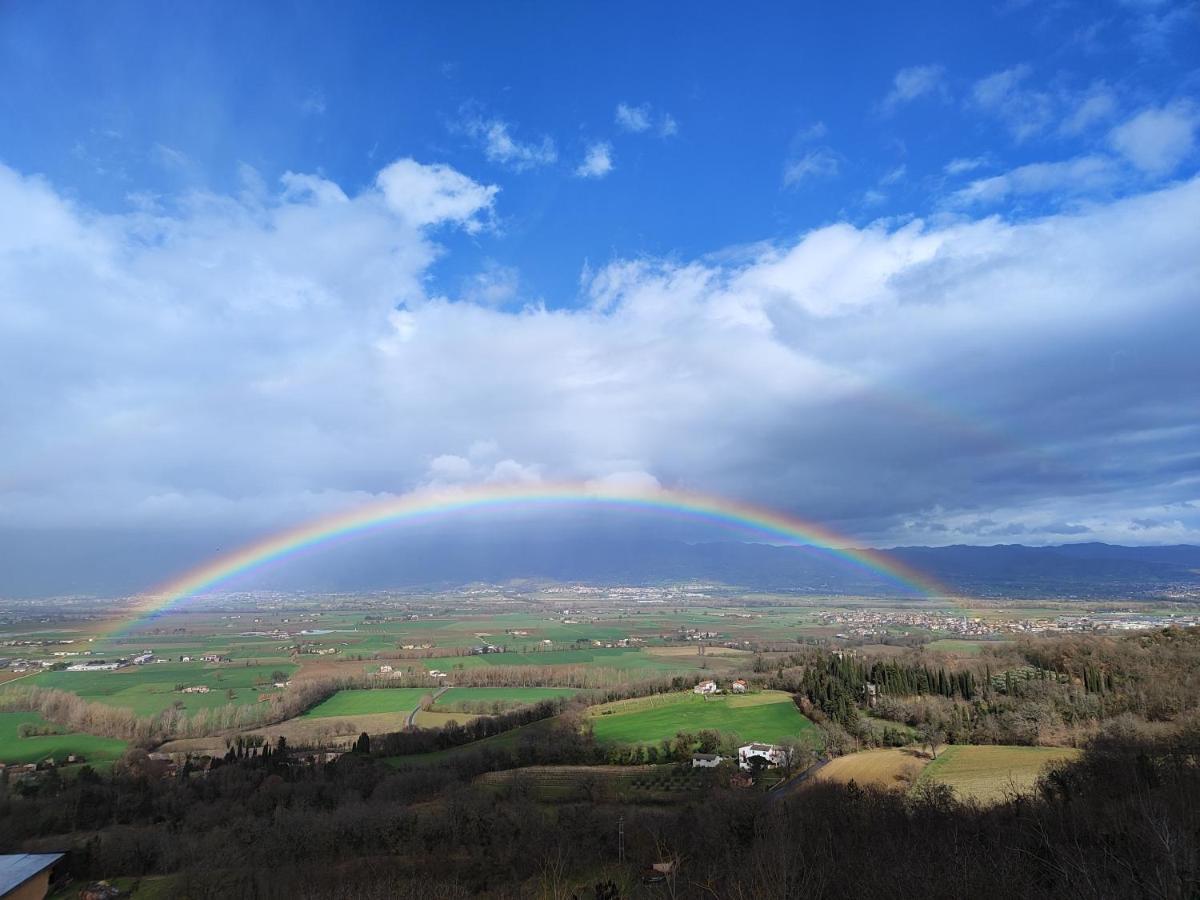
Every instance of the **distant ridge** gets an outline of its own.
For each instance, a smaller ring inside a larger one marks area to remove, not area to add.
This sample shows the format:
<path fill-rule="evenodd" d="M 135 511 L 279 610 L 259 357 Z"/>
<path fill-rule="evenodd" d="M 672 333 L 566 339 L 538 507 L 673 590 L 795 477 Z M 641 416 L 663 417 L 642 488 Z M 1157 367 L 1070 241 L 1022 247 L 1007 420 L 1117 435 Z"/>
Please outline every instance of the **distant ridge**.
<path fill-rule="evenodd" d="M 610 533 L 575 532 L 565 535 L 476 535 L 458 539 L 383 533 L 264 570 L 250 580 L 229 585 L 233 589 L 248 587 L 290 590 L 347 591 L 398 588 L 451 588 L 479 582 L 502 583 L 526 579 L 616 585 L 658 584 L 700 580 L 756 591 L 781 591 L 812 594 L 896 596 L 898 587 L 818 548 L 723 541 L 692 543 Z M 1092 542 L 1033 547 L 1018 544 L 895 547 L 884 551 L 963 594 L 982 597 L 1151 599 L 1188 593 L 1200 598 L 1200 545 L 1134 547 Z M 195 553 L 180 546 L 155 546 L 114 535 L 92 543 L 88 556 L 33 550 L 19 534 L 0 540 L 0 571 L 6 572 L 0 595 L 29 597 L 71 593 L 101 595 L 137 592 L 195 563 Z M 152 562 L 164 571 L 147 570 Z"/>

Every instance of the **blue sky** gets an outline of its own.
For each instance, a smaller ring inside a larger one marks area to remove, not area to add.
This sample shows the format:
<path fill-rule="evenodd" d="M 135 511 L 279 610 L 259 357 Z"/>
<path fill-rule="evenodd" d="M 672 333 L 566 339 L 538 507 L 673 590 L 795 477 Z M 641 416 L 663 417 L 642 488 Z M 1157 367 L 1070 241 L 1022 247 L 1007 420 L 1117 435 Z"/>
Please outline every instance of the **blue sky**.
<path fill-rule="evenodd" d="M 1174 0 L 786 6 L 782 5 L 510 4 L 3 4 L 0 14 L 0 373 L 5 379 L 0 528 L 44 528 L 47 538 L 115 527 L 160 530 L 181 522 L 212 535 L 268 530 L 301 517 L 427 486 L 520 478 L 633 479 L 718 492 L 779 505 L 874 544 L 1095 540 L 1144 543 L 1200 541 L 1197 364 L 1200 191 L 1200 6 Z"/>
<path fill-rule="evenodd" d="M 2 145 L 8 165 L 48 175 L 57 185 L 102 210 L 120 209 L 131 192 L 176 193 L 193 187 L 235 192 L 241 166 L 250 165 L 271 185 L 286 171 L 318 172 L 351 191 L 370 183 L 382 164 L 401 156 L 446 163 L 478 180 L 501 185 L 500 230 L 452 255 L 436 272 L 454 282 L 485 257 L 519 269 L 527 291 L 554 305 L 573 302 L 582 266 L 639 255 L 695 257 L 841 220 L 857 222 L 936 211 L 954 191 L 980 177 L 1089 152 L 1124 112 L 1194 96 L 1199 86 L 1196 8 L 1165 3 L 1032 3 L 986 4 L 819 5 L 801 11 L 779 4 L 699 4 L 688 13 L 638 4 L 354 4 L 348 13 L 323 4 L 90 4 L 66 11 L 57 4 L 8 3 L 3 11 L 2 114 L 12 124 Z M 502 125 L 514 143 L 540 151 L 536 160 L 487 158 L 485 135 L 471 135 L 470 126 Z M 612 170 L 600 179 L 573 176 L 596 143 L 611 147 Z M 990 105 L 973 99 L 984 79 L 1009 72 L 1012 94 Z M 1045 211 L 1047 198 L 1034 194 L 1011 204 L 1024 214 Z M 635 112 L 623 128 L 615 116 L 620 103 Z M 947 174 L 954 159 L 979 165 Z M 1117 181 L 1112 194 L 1140 187 Z"/>

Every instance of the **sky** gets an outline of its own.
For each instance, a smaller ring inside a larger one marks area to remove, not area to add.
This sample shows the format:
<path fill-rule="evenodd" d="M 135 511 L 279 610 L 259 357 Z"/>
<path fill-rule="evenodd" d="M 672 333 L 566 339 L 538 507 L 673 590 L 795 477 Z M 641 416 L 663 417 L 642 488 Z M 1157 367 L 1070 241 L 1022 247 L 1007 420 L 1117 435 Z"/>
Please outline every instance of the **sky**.
<path fill-rule="evenodd" d="M 56 552 L 110 557 L 118 534 L 132 582 L 235 541 L 366 502 L 428 488 L 505 481 L 610 480 L 704 491 L 782 509 L 870 545 L 1200 541 L 1200 4 L 1175 0 L 850 4 L 537 4 L 76 4 L 14 1 L 0 6 L 0 538 L 23 549 L 5 564 L 54 575 Z"/>

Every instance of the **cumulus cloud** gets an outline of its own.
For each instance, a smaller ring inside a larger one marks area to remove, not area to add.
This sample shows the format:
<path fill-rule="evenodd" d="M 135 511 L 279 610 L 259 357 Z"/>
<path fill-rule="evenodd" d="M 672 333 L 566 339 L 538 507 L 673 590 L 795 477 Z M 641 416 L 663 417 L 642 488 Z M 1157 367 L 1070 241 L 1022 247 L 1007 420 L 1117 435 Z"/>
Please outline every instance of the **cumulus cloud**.
<path fill-rule="evenodd" d="M 557 149 L 553 140 L 548 136 L 543 136 L 539 142 L 521 143 L 513 135 L 513 126 L 501 119 L 468 114 L 460 126 L 463 132 L 481 144 L 488 160 L 505 166 L 515 171 L 522 171 L 555 163 L 558 158 Z"/>
<path fill-rule="evenodd" d="M 435 484 L 568 479 L 683 486 L 780 506 L 878 544 L 982 538 L 985 528 L 1021 528 L 1024 542 L 1062 538 L 1064 526 L 1109 540 L 1200 540 L 1200 487 L 1193 386 L 1200 382 L 1194 285 L 1200 282 L 1200 180 L 1028 221 L 970 217 L 857 227 L 843 222 L 715 258 L 614 260 L 589 272 L 578 304 L 496 304 L 467 286 L 447 297 L 430 286 L 444 228 L 479 229 L 492 213 L 496 191 L 450 168 L 400 160 L 356 193 L 313 174 L 293 173 L 282 185 L 236 196 L 201 195 L 117 214 L 81 207 L 44 180 L 0 167 L 0 379 L 0 527 L 65 535 L 78 528 L 137 527 L 156 534 L 183 521 L 216 533 L 263 528 Z"/>
<path fill-rule="evenodd" d="M 453 223 L 470 233 L 478 232 L 486 223 L 499 187 L 480 184 L 452 168 L 442 164 L 425 165 L 411 159 L 400 159 L 378 172 L 376 183 L 388 207 L 411 224 L 417 227 Z M 310 182 L 330 191 L 341 190 L 314 176 L 307 176 Z"/>
<path fill-rule="evenodd" d="M 611 172 L 614 166 L 612 155 L 612 146 L 607 142 L 596 142 L 589 147 L 584 159 L 575 170 L 576 176 L 584 178 L 603 178 Z"/>
<path fill-rule="evenodd" d="M 882 102 L 883 112 L 893 112 L 901 106 L 928 95 L 946 95 L 945 74 L 944 66 L 939 65 L 918 65 L 900 69 L 894 76 L 891 89 Z"/>
<path fill-rule="evenodd" d="M 1112 147 L 1145 173 L 1156 176 L 1170 175 L 1195 150 L 1195 135 L 1200 119 L 1200 112 L 1190 103 L 1179 102 L 1168 106 L 1146 109 L 1112 130 L 1109 137 Z"/>

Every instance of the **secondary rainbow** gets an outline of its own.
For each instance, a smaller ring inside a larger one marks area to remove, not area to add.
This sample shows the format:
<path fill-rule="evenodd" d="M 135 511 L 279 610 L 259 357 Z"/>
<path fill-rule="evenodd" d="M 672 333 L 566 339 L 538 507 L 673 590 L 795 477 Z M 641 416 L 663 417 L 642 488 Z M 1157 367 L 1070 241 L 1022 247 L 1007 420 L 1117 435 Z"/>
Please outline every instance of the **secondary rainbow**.
<path fill-rule="evenodd" d="M 904 563 L 868 548 L 854 548 L 851 540 L 816 523 L 762 507 L 720 497 L 674 489 L 639 489 L 590 483 L 537 483 L 419 492 L 329 515 L 272 535 L 219 555 L 140 596 L 132 617 L 125 620 L 123 630 L 244 573 L 312 548 L 398 524 L 475 510 L 569 507 L 594 507 L 665 514 L 753 532 L 774 543 L 813 545 L 878 575 L 910 592 L 928 596 L 951 596 L 949 589 Z"/>

